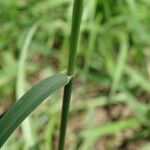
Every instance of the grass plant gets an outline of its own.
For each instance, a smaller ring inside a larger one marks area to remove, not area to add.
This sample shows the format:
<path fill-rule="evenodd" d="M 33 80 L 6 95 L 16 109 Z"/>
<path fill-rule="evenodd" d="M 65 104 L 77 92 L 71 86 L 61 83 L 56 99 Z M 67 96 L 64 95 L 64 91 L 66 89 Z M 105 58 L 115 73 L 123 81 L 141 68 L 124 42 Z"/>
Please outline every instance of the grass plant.
<path fill-rule="evenodd" d="M 101 147 L 105 149 L 130 149 L 130 144 L 139 149 L 148 148 L 149 144 L 150 130 L 150 107 L 149 103 L 150 95 L 150 37 L 149 33 L 150 17 L 149 12 L 150 0 L 126 0 L 122 1 L 104 0 L 84 0 L 84 11 L 82 19 L 82 25 L 80 30 L 81 14 L 83 7 L 83 0 L 49 0 L 39 1 L 31 0 L 29 1 L 7 0 L 0 2 L 0 21 L 1 25 L 0 36 L 0 132 L 0 146 L 2 150 L 14 150 L 27 149 L 36 141 L 39 149 L 44 150 L 66 149 L 73 150 L 89 150 Z M 54 94 L 43 103 L 41 103 L 55 91 L 64 86 L 63 107 L 61 100 L 63 91 Z M 27 124 L 23 128 L 21 124 L 26 117 L 30 118 L 31 123 L 30 128 Z M 40 26 L 36 33 L 34 23 L 40 21 Z M 63 70 L 67 68 L 67 74 L 55 73 Z M 71 77 L 75 75 L 77 71 L 79 74 L 74 81 Z M 21 130 L 11 133 L 20 125 Z M 32 134 L 36 134 L 34 141 L 31 140 Z M 43 80 L 35 85 L 32 85 L 39 80 Z M 107 112 L 109 107 L 111 116 Z M 27 131 L 29 131 L 26 138 L 24 138 Z M 72 92 L 72 84 L 75 87 Z M 60 134 L 58 139 L 59 130 L 61 130 Z M 29 91 L 27 87 L 32 87 Z M 59 114 L 62 113 L 61 120 Z M 72 27 L 70 36 L 70 27 Z M 65 62 L 68 58 L 68 64 Z M 32 116 L 28 115 L 33 112 Z M 70 105 L 71 98 L 73 100 Z M 13 135 L 7 140 L 11 134 Z M 15 101 L 16 97 L 19 100 Z M 32 38 L 35 32 L 34 38 Z"/>

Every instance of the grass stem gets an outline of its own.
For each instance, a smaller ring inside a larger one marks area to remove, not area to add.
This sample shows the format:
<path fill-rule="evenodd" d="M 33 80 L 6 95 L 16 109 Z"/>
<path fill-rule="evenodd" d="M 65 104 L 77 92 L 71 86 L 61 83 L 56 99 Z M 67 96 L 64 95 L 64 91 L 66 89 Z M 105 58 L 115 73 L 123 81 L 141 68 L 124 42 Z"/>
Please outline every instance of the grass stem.
<path fill-rule="evenodd" d="M 70 76 L 74 75 L 75 61 L 76 60 L 77 48 L 79 36 L 79 34 L 81 22 L 83 7 L 83 0 L 74 0 L 73 9 L 72 24 L 71 33 L 70 44 L 69 53 L 68 66 L 67 71 L 67 75 Z M 59 141 L 58 150 L 64 150 L 65 139 L 67 124 L 68 120 L 68 116 L 70 103 L 71 98 L 72 86 L 73 79 L 71 79 L 69 83 L 65 86 L 64 90 L 63 103 L 61 117 L 60 133 L 59 137 Z"/>

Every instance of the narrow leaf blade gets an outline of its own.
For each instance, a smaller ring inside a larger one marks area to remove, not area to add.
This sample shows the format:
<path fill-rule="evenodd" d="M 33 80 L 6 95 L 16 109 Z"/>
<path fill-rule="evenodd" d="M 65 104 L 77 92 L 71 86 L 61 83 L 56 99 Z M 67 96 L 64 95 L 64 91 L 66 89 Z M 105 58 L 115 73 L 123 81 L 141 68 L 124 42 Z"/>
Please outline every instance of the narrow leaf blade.
<path fill-rule="evenodd" d="M 43 80 L 38 83 L 34 86 L 21 97 L 0 120 L 0 148 L 12 133 L 20 124 L 25 118 L 49 96 L 55 91 L 60 88 L 66 85 L 69 81 L 68 77 L 65 75 L 61 73 L 54 75 Z"/>

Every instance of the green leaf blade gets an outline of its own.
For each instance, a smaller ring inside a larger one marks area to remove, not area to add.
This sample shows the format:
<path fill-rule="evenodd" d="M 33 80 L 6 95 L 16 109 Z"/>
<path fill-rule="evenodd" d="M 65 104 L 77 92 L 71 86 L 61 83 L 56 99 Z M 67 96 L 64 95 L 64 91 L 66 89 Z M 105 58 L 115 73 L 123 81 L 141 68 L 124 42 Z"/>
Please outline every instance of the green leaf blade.
<path fill-rule="evenodd" d="M 0 148 L 8 138 L 13 132 L 21 123 L 27 116 L 47 98 L 51 94 L 58 89 L 64 86 L 69 82 L 69 78 L 65 75 L 61 73 L 54 75 L 43 80 L 39 82 L 23 95 L 10 109 L 4 116 L 0 121 Z"/>

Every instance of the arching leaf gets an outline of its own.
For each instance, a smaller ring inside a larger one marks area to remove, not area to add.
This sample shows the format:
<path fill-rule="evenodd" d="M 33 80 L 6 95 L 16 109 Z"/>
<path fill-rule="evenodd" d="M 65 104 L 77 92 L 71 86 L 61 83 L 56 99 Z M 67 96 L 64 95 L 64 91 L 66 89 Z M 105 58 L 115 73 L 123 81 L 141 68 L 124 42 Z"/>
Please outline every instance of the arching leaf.
<path fill-rule="evenodd" d="M 21 97 L 0 120 L 0 148 L 12 133 L 21 123 L 32 111 L 36 108 L 49 96 L 55 91 L 64 86 L 69 82 L 69 78 L 65 75 L 61 73 L 54 75 L 43 80 L 38 83 L 34 86 Z"/>

